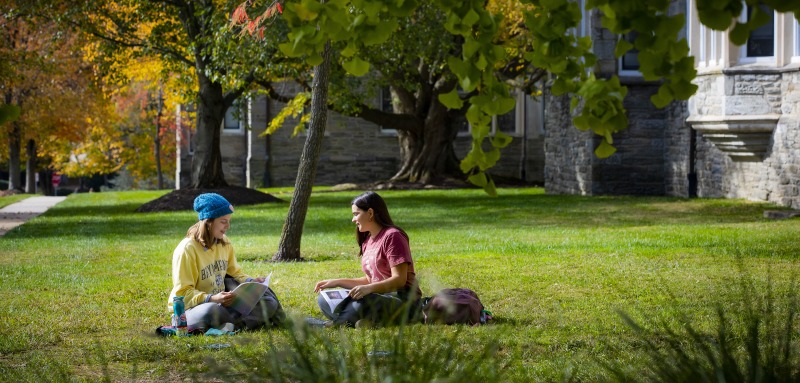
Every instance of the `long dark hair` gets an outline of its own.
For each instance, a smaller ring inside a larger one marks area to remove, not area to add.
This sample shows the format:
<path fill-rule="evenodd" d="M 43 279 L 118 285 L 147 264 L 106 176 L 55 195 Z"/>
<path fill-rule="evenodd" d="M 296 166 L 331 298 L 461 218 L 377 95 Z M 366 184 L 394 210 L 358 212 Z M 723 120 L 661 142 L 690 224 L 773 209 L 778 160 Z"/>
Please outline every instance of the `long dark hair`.
<path fill-rule="evenodd" d="M 407 233 L 402 229 L 394 224 L 389 213 L 386 203 L 376 192 L 368 191 L 354 198 L 351 204 L 362 210 L 367 211 L 371 208 L 373 211 L 375 220 L 381 227 L 386 228 L 390 227 L 398 230 L 408 239 Z M 366 241 L 370 234 L 369 232 L 360 232 L 356 226 L 356 237 L 359 248 L 359 256 L 363 255 L 363 251 L 362 244 Z"/>

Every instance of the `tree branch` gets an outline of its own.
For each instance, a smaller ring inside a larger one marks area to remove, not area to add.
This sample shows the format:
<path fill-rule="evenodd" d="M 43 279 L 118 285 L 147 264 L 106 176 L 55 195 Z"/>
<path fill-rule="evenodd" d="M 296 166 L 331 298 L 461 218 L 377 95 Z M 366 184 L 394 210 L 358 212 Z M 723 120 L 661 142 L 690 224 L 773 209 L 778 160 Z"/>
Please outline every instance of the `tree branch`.
<path fill-rule="evenodd" d="M 254 81 L 255 77 L 254 70 L 251 70 L 248 74 L 242 81 L 241 85 L 236 88 L 226 93 L 223 97 L 223 101 L 224 105 L 228 106 L 232 105 L 234 101 L 240 97 Z"/>
<path fill-rule="evenodd" d="M 266 91 L 269 98 L 276 101 L 284 103 L 290 102 L 293 98 L 286 96 L 280 95 L 274 87 L 272 83 L 268 81 L 262 80 L 258 80 L 254 82 L 262 87 Z"/>
<path fill-rule="evenodd" d="M 404 131 L 419 135 L 422 134 L 424 122 L 415 116 L 408 114 L 399 114 L 382 111 L 364 104 L 360 104 L 360 111 L 355 113 L 347 113 L 346 111 L 338 110 L 335 105 L 329 103 L 329 109 L 336 111 L 345 115 L 349 115 L 355 117 L 359 117 L 365 120 L 390 129 L 394 129 L 400 131 Z"/>

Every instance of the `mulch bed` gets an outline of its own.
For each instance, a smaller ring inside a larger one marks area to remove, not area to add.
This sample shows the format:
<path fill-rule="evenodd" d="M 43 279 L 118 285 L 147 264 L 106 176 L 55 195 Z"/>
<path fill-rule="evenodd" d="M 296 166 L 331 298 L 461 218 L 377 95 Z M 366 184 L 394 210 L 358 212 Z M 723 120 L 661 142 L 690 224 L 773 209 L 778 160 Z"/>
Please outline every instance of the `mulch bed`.
<path fill-rule="evenodd" d="M 199 194 L 213 192 L 221 195 L 227 199 L 234 207 L 240 205 L 248 205 L 275 202 L 285 202 L 285 201 L 266 193 L 253 189 L 235 186 L 209 189 L 202 188 L 198 189 L 178 189 L 166 194 L 159 198 L 146 203 L 135 210 L 138 212 L 156 212 L 186 210 L 193 210 L 193 206 L 194 200 Z"/>

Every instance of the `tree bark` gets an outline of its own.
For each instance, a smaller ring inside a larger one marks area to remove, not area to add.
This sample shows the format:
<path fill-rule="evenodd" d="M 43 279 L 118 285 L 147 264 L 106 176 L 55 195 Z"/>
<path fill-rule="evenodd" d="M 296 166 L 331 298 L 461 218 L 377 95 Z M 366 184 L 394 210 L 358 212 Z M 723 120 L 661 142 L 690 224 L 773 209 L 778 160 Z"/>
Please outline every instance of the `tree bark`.
<path fill-rule="evenodd" d="M 402 181 L 426 184 L 439 182 L 445 179 L 465 179 L 459 167 L 459 161 L 455 153 L 453 144 L 458 132 L 458 127 L 454 122 L 455 112 L 448 112 L 447 108 L 437 101 L 432 101 L 429 105 L 424 119 L 423 128 L 420 133 L 402 130 L 398 130 L 398 139 L 400 147 L 401 161 L 400 169 L 390 180 L 395 181 Z"/>
<path fill-rule="evenodd" d="M 12 128 L 8 135 L 9 145 L 9 179 L 8 190 L 22 190 L 21 181 L 21 129 L 18 122 L 12 122 Z"/>
<path fill-rule="evenodd" d="M 419 83 L 419 87 L 409 90 L 402 87 L 390 86 L 392 92 L 393 108 L 392 112 L 384 111 L 363 104 L 356 114 L 346 110 L 336 110 L 341 113 L 354 116 L 397 131 L 400 156 L 400 168 L 390 181 L 395 181 L 428 184 L 434 184 L 447 180 L 467 180 L 459 165 L 460 161 L 455 153 L 454 145 L 459 129 L 464 123 L 464 110 L 449 110 L 438 101 L 438 94 L 451 90 L 456 82 L 445 78 L 425 75 L 428 71 L 422 64 L 420 78 L 427 79 Z M 337 104 L 330 105 L 335 109 Z"/>
<path fill-rule="evenodd" d="M 323 62 L 314 67 L 314 78 L 312 83 L 311 116 L 306 139 L 301 156 L 293 196 L 281 236 L 277 252 L 273 256 L 274 261 L 297 261 L 302 260 L 300 250 L 302 232 L 316 172 L 316 168 L 324 137 L 327 119 L 327 104 L 330 63 L 330 43 L 327 43 L 322 54 Z"/>
<path fill-rule="evenodd" d="M 219 83 L 213 82 L 202 74 L 198 73 L 199 90 L 197 116 L 197 130 L 195 138 L 195 150 L 192 159 L 192 188 L 216 188 L 228 186 L 224 178 L 222 167 L 222 159 L 220 147 L 220 129 L 227 107 L 224 103 L 224 97 L 222 87 Z"/>
<path fill-rule="evenodd" d="M 33 194 L 36 193 L 36 174 L 37 160 L 36 162 L 37 153 L 34 139 L 28 139 L 26 147 L 27 154 L 26 167 L 26 176 L 25 193 Z"/>
<path fill-rule="evenodd" d="M 53 172 L 49 169 L 44 169 L 39 172 L 40 177 L 41 191 L 45 196 L 55 196 L 55 189 L 52 182 L 52 176 Z"/>

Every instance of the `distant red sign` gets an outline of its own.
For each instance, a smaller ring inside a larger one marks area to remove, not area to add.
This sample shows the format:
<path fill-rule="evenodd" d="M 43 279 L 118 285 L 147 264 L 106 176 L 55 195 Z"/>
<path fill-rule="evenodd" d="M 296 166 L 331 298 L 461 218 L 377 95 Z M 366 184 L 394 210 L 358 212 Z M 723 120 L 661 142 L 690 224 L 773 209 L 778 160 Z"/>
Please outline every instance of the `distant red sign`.
<path fill-rule="evenodd" d="M 54 187 L 58 187 L 60 185 L 61 179 L 61 175 L 57 173 L 53 173 L 51 178 L 52 184 Z"/>

